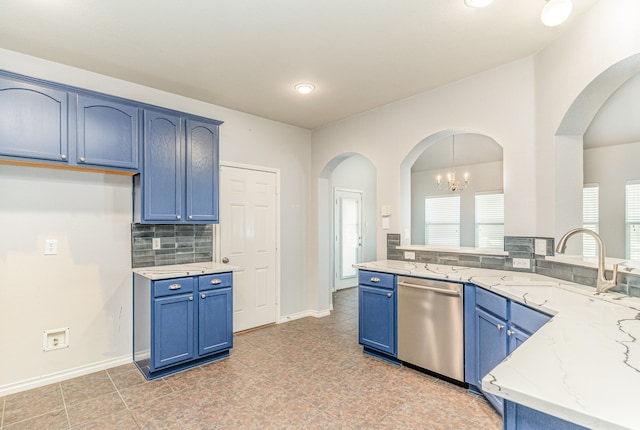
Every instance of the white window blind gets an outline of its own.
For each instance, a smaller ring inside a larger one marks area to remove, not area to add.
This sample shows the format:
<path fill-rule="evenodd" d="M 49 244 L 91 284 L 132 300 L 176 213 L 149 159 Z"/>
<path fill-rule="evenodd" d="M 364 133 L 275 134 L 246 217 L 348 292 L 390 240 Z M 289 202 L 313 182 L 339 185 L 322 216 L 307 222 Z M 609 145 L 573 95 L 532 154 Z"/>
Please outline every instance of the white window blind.
<path fill-rule="evenodd" d="M 589 229 L 597 233 L 599 232 L 599 189 L 598 185 L 586 185 L 583 189 L 583 228 Z M 583 255 L 587 257 L 595 257 L 597 254 L 597 245 L 595 240 L 593 237 L 583 234 Z"/>
<path fill-rule="evenodd" d="M 435 197 L 429 197 L 425 198 L 425 244 L 436 246 L 460 246 L 460 195 L 451 195 L 453 196 Z"/>
<path fill-rule="evenodd" d="M 627 259 L 634 260 L 640 260 L 640 183 L 635 183 L 631 182 L 626 184 L 626 255 Z"/>
<path fill-rule="evenodd" d="M 504 193 L 492 193 L 490 194 L 475 194 L 475 238 L 476 248 L 495 249 L 504 250 Z"/>

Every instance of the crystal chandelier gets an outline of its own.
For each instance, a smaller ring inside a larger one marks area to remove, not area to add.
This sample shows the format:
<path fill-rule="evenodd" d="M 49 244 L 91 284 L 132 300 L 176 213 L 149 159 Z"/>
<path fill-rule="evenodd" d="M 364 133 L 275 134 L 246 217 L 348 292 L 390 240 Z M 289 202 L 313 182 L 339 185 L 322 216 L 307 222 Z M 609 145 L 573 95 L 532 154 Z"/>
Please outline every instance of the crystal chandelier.
<path fill-rule="evenodd" d="M 468 186 L 468 179 L 469 175 L 465 171 L 463 181 L 456 179 L 455 160 L 455 135 L 452 135 L 452 166 L 450 171 L 446 173 L 447 179 L 446 189 L 445 187 L 442 181 L 442 177 L 439 173 L 436 178 L 436 185 L 439 190 L 445 189 L 452 192 L 461 191 L 465 190 Z"/>

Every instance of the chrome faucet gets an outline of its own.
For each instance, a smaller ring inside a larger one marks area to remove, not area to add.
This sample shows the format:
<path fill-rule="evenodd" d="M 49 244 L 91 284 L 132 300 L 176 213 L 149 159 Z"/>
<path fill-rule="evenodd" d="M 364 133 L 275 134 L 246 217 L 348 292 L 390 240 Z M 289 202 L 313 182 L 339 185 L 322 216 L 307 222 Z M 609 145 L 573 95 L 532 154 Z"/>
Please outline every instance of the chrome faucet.
<path fill-rule="evenodd" d="M 565 233 L 559 241 L 555 252 L 562 254 L 566 248 L 566 243 L 569 238 L 575 234 L 580 233 L 588 234 L 596 240 L 598 247 L 598 267 L 596 291 L 600 293 L 606 292 L 616 286 L 616 281 L 618 269 L 618 264 L 613 264 L 613 276 L 611 280 L 608 280 L 605 275 L 605 248 L 604 243 L 599 235 L 595 232 L 591 230 L 583 228 L 576 228 Z"/>

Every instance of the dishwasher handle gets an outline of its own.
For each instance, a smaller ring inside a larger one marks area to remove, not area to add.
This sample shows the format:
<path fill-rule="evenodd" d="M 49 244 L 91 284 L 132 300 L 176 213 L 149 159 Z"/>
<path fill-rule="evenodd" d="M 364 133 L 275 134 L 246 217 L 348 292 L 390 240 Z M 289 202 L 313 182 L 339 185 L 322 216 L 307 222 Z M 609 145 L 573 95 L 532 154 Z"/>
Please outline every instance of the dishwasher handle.
<path fill-rule="evenodd" d="M 405 282 L 398 282 L 398 286 L 408 287 L 413 288 L 431 291 L 439 294 L 443 294 L 447 295 L 460 297 L 461 295 L 459 289 L 455 290 L 444 289 L 427 286 L 414 284 Z"/>

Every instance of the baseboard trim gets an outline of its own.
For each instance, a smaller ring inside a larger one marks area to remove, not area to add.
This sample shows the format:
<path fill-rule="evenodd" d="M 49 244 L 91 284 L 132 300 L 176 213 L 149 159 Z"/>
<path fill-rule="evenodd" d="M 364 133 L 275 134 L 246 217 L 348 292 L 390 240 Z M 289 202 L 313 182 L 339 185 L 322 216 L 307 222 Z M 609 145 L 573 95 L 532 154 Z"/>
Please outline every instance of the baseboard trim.
<path fill-rule="evenodd" d="M 322 311 L 308 310 L 291 314 L 285 316 L 281 316 L 276 322 L 278 324 L 284 323 L 298 319 L 309 317 L 322 318 L 330 315 L 330 310 L 328 309 Z"/>
<path fill-rule="evenodd" d="M 38 377 L 12 383 L 0 386 L 0 397 L 39 387 L 66 380 L 115 367 L 133 362 L 131 354 L 95 363 L 45 375 Z"/>

